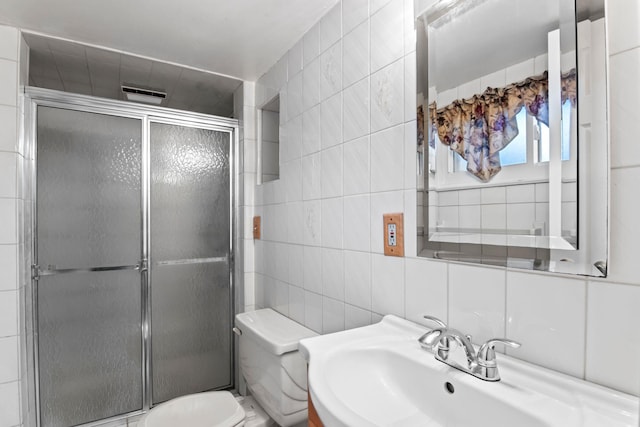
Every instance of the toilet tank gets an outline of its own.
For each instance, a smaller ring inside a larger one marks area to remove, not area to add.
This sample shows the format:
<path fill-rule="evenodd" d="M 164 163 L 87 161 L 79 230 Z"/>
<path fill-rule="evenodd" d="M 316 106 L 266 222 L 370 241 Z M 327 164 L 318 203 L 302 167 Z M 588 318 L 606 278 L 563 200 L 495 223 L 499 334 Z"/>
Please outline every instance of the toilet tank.
<path fill-rule="evenodd" d="M 285 427 L 299 423 L 307 418 L 307 368 L 305 359 L 298 351 L 298 343 L 301 339 L 318 335 L 316 333 L 271 309 L 264 309 L 236 315 L 236 326 L 241 332 L 239 339 L 239 360 L 241 372 L 251 393 L 257 401 L 278 424 Z"/>

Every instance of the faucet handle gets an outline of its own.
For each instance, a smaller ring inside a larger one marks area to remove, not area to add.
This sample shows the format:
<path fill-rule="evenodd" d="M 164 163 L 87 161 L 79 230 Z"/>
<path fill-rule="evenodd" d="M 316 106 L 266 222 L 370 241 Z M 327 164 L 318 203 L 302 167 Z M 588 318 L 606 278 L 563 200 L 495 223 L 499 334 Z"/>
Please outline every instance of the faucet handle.
<path fill-rule="evenodd" d="M 439 328 L 445 328 L 447 327 L 446 323 L 439 319 L 433 316 L 427 315 L 423 315 L 423 318 L 431 322 L 436 324 Z"/>
<path fill-rule="evenodd" d="M 503 338 L 494 338 L 489 340 L 482 344 L 478 351 L 477 356 L 477 361 L 480 366 L 487 367 L 496 367 L 495 344 L 501 343 L 516 349 L 522 345 L 515 341 L 509 339 Z"/>

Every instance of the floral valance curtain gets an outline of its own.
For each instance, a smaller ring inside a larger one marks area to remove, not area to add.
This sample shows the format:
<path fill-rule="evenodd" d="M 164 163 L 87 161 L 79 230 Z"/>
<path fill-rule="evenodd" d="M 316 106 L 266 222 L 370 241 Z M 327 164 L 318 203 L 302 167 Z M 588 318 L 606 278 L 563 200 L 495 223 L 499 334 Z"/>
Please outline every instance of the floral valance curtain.
<path fill-rule="evenodd" d="M 467 160 L 467 170 L 482 181 L 487 182 L 501 170 L 499 152 L 518 135 L 516 116 L 523 107 L 531 115 L 548 126 L 548 83 L 547 72 L 539 76 L 531 77 L 503 88 L 487 88 L 484 93 L 468 99 L 457 100 L 438 110 L 434 102 L 430 106 L 431 127 L 430 144 L 435 147 L 435 131 L 441 142 Z M 568 99 L 574 107 L 576 103 L 576 73 L 574 69 L 562 75 L 562 104 Z"/>

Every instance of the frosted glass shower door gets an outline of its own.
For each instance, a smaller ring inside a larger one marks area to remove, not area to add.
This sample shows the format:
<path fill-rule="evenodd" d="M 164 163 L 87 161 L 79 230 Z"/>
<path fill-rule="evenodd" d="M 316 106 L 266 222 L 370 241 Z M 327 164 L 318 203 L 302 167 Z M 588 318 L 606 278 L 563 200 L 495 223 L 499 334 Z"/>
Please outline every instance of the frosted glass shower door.
<path fill-rule="evenodd" d="M 35 259 L 38 265 L 37 294 L 37 316 L 39 379 L 40 425 L 45 427 L 78 425 L 143 409 L 141 306 L 141 275 L 137 267 L 142 255 L 141 179 L 141 120 L 49 107 L 39 106 L 37 112 L 37 239 Z"/>
<path fill-rule="evenodd" d="M 150 275 L 152 342 L 151 346 L 152 400 L 154 404 L 185 394 L 231 386 L 231 357 L 230 220 L 230 158 L 231 134 L 227 132 L 152 122 L 150 126 Z"/>

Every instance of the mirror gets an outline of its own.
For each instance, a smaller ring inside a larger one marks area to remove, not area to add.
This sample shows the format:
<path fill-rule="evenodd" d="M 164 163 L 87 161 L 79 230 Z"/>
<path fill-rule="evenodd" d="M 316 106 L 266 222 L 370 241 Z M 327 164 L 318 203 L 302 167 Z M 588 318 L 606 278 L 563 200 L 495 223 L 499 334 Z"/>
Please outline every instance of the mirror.
<path fill-rule="evenodd" d="M 530 269 L 606 277 L 608 241 L 608 180 L 607 63 L 604 0 L 422 0 L 416 7 L 417 63 L 418 248 L 419 256 Z"/>

